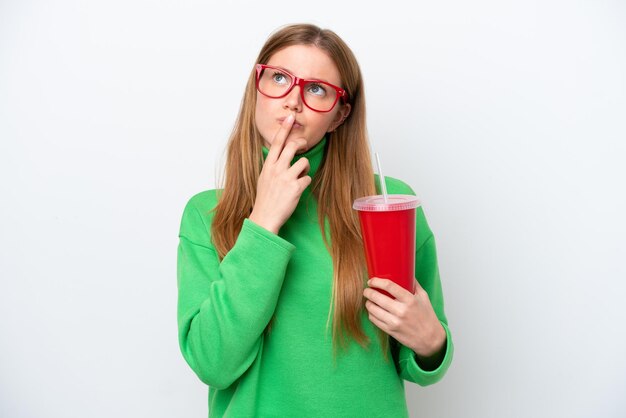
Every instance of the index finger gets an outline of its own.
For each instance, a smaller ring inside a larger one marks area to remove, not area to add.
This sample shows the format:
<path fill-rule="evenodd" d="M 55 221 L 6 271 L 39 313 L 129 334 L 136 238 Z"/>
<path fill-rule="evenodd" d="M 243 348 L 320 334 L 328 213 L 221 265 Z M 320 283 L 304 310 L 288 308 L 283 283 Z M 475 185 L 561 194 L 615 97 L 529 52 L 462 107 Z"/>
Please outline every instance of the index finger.
<path fill-rule="evenodd" d="M 390 280 L 382 278 L 373 277 L 368 281 L 368 285 L 371 287 L 383 290 L 390 294 L 397 300 L 403 302 L 407 301 L 407 299 L 413 297 L 413 294 L 401 286 Z"/>
<path fill-rule="evenodd" d="M 292 128 L 295 117 L 294 113 L 290 113 L 285 119 L 282 124 L 272 141 L 268 155 L 267 159 L 273 162 L 277 161 L 284 147 L 285 142 Z"/>

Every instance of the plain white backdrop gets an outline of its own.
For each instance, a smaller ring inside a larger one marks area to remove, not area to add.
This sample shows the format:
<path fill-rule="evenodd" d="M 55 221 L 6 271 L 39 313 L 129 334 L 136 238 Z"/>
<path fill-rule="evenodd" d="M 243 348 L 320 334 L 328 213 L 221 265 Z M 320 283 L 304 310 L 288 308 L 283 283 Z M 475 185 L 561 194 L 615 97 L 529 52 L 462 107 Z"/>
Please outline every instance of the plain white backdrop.
<path fill-rule="evenodd" d="M 456 344 L 455 360 L 443 381 L 426 389 L 407 382 L 406 389 L 412 417 L 622 417 L 626 412 L 626 269 L 625 265 L 626 207 L 626 4 L 618 0 L 430 1 L 404 2 L 268 2 L 0 0 L 0 416 L 9 418 L 70 417 L 204 417 L 207 413 L 207 389 L 186 365 L 179 352 L 176 330 L 176 253 L 179 220 L 188 197 L 214 186 L 248 73 L 261 46 L 271 32 L 286 23 L 309 22 L 335 30 L 353 48 L 364 73 L 372 149 L 380 153 L 386 174 L 408 182 L 420 197 L 437 241 L 448 317 Z"/>

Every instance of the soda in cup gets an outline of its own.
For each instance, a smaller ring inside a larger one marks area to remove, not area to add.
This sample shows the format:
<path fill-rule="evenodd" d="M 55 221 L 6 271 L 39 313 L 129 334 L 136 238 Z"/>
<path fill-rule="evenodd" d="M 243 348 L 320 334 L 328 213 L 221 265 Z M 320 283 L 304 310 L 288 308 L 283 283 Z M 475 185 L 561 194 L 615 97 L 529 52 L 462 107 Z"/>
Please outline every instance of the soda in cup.
<path fill-rule="evenodd" d="M 353 208 L 358 211 L 369 277 L 385 278 L 391 280 L 412 293 L 415 291 L 415 230 L 416 208 L 421 205 L 416 196 L 408 195 L 390 194 L 386 196 L 380 195 L 368 196 L 354 200 Z M 389 293 L 377 288 L 382 293 L 393 298 Z"/>

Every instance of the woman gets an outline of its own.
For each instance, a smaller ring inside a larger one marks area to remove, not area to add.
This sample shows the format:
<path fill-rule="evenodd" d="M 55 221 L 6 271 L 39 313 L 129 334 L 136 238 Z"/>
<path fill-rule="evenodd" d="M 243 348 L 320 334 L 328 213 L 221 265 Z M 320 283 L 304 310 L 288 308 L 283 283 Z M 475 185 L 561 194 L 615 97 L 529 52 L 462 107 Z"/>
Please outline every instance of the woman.
<path fill-rule="evenodd" d="M 373 174 L 367 140 L 362 79 L 356 58 L 336 33 L 310 25 L 290 25 L 274 33 L 264 45 L 249 78 L 241 109 L 229 142 L 224 190 L 210 190 L 194 195 L 186 205 L 181 223 L 178 256 L 178 315 L 180 348 L 186 361 L 203 382 L 209 385 L 209 417 L 408 417 L 403 379 L 425 386 L 442 378 L 451 361 L 453 348 L 444 311 L 433 236 L 419 207 L 416 222 L 416 291 L 414 295 L 386 279 L 373 278 L 368 282 L 359 224 L 351 203 L 358 197 L 376 194 L 376 178 Z M 398 180 L 386 178 L 388 193 L 415 194 L 407 185 Z M 371 288 L 385 289 L 395 300 Z"/>

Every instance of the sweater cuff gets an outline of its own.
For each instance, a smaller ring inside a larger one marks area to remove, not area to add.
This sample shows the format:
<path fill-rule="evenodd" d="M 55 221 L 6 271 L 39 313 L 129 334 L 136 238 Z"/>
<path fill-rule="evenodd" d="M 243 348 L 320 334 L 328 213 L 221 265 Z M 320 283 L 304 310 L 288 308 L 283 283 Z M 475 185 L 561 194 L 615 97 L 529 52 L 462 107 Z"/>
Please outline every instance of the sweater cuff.
<path fill-rule="evenodd" d="M 421 386 L 425 386 L 433 384 L 439 381 L 445 374 L 451 363 L 453 355 L 454 347 L 452 341 L 451 334 L 448 327 L 445 323 L 441 322 L 446 334 L 446 350 L 445 355 L 439 366 L 433 370 L 425 370 L 420 367 L 416 360 L 416 354 L 409 348 L 403 345 L 400 346 L 399 361 L 401 368 L 406 374 L 407 380 L 413 381 Z"/>
<path fill-rule="evenodd" d="M 241 233 L 251 233 L 261 237 L 262 238 L 267 240 L 271 243 L 291 253 L 295 250 L 295 246 L 278 235 L 274 234 L 266 229 L 260 226 L 249 219 L 245 217 L 242 227 Z"/>

